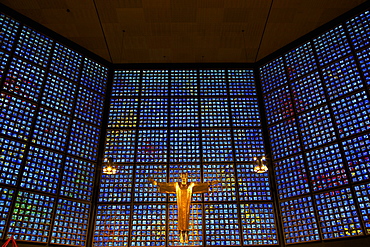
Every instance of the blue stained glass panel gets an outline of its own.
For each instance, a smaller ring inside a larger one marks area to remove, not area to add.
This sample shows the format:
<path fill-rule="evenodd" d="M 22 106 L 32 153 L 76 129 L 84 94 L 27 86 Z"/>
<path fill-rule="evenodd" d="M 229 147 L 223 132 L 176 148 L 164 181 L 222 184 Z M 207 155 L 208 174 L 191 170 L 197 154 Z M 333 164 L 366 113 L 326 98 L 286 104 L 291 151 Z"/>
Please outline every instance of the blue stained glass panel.
<path fill-rule="evenodd" d="M 58 43 L 56 43 L 53 53 L 50 65 L 50 71 L 54 72 L 70 80 L 74 81 L 78 81 L 80 76 L 80 68 L 82 64 L 82 55 Z"/>
<path fill-rule="evenodd" d="M 90 59 L 85 57 L 84 59 L 82 72 L 81 81 L 80 79 L 81 84 L 89 88 L 94 90 L 99 93 L 104 94 L 106 89 L 106 86 L 108 78 L 108 71 L 109 71 L 108 67 L 102 65 Z"/>
<path fill-rule="evenodd" d="M 202 129 L 202 148 L 203 154 L 202 154 L 204 162 L 222 162 L 233 161 L 233 156 L 231 138 L 231 129 Z"/>
<path fill-rule="evenodd" d="M 366 46 L 370 44 L 370 11 L 368 10 L 350 19 L 346 22 L 347 27 L 350 37 L 351 41 L 353 45 L 356 50 Z"/>
<path fill-rule="evenodd" d="M 141 73 L 140 71 L 132 70 L 125 70 L 121 71 L 114 71 L 113 81 L 112 92 L 112 97 L 124 97 L 133 96 L 138 97 L 139 93 Z"/>
<path fill-rule="evenodd" d="M 172 70 L 171 73 L 171 95 L 174 96 L 197 96 L 198 94 L 197 70 Z"/>
<path fill-rule="evenodd" d="M 169 152 L 169 156 L 170 162 L 179 162 L 183 163 L 188 162 L 200 162 L 200 135 L 199 130 L 170 130 L 169 144 L 170 144 Z"/>
<path fill-rule="evenodd" d="M 257 98 L 230 98 L 231 108 L 231 116 L 234 128 L 235 127 L 260 127 L 261 125 L 260 115 L 259 111 Z"/>
<path fill-rule="evenodd" d="M 171 98 L 170 101 L 170 127 L 179 127 L 183 128 L 190 127 L 199 127 L 199 103 L 197 98 Z"/>
<path fill-rule="evenodd" d="M 168 79 L 169 74 L 168 70 L 144 70 L 143 73 L 141 95 L 144 96 L 152 96 L 156 97 L 159 96 L 163 96 L 167 97 L 168 96 L 169 86 L 169 77 Z"/>
<path fill-rule="evenodd" d="M 0 14 L 0 41 L 0 48 L 4 50 L 11 51 L 13 45 L 14 45 L 18 29 L 20 25 L 18 22 L 7 16 L 1 13 Z"/>
<path fill-rule="evenodd" d="M 140 123 L 139 127 L 145 127 L 149 128 L 154 127 L 167 127 L 168 113 L 168 99 L 154 98 L 144 98 L 141 100 L 140 113 Z"/>
<path fill-rule="evenodd" d="M 10 55 L 6 53 L 5 53 L 2 51 L 0 51 L 0 81 L 5 73 L 5 68 L 9 60 Z"/>
<path fill-rule="evenodd" d="M 272 124 L 279 121 L 292 116 L 294 115 L 293 105 L 288 86 L 284 86 L 284 87 L 278 89 L 274 91 L 264 95 L 264 100 L 268 124 Z"/>
<path fill-rule="evenodd" d="M 364 76 L 364 78 L 368 86 L 370 86 L 370 48 L 365 48 L 367 49 L 362 50 L 357 53 L 358 63 L 359 61 L 360 68 Z"/>
<path fill-rule="evenodd" d="M 217 127 L 230 127 L 230 120 L 228 103 L 228 99 L 226 98 L 201 98 L 201 119 L 202 127 L 208 127 L 212 128 Z"/>
<path fill-rule="evenodd" d="M 152 129 L 150 130 L 140 129 L 138 133 L 137 145 L 137 151 L 136 162 L 167 162 L 167 143 L 168 139 L 167 134 L 167 130 L 161 129 Z"/>
<path fill-rule="evenodd" d="M 200 95 L 203 96 L 227 96 L 228 94 L 227 89 L 227 85 L 226 74 L 225 70 L 200 70 L 199 73 L 200 91 Z"/>
<path fill-rule="evenodd" d="M 247 96 L 252 97 L 257 95 L 255 81 L 254 74 L 253 70 L 228 70 L 229 91 L 231 96 L 236 97 L 242 96 L 246 97 Z"/>
<path fill-rule="evenodd" d="M 89 90 L 85 89 L 82 87 L 80 87 L 79 90 L 75 112 L 75 116 L 83 120 L 91 123 L 96 125 L 100 125 L 102 120 L 102 116 L 104 104 L 104 96 L 101 95 Z"/>
<path fill-rule="evenodd" d="M 370 184 L 368 183 L 366 184 L 358 185 L 354 186 L 354 188 L 358 205 L 359 205 L 359 209 L 362 217 L 362 220 L 364 223 L 365 230 L 367 234 L 370 234 L 370 188 Z"/>
<path fill-rule="evenodd" d="M 315 62 L 313 50 L 310 42 L 308 42 L 294 49 L 286 54 L 285 53 L 285 57 L 286 63 L 288 76 L 290 80 L 294 80 L 308 73 L 309 73 L 317 68 L 316 62 Z"/>
<path fill-rule="evenodd" d="M 0 187 L 0 233 L 0 238 L 3 238 L 3 236 L 5 232 L 6 227 L 9 213 L 10 213 L 10 208 L 11 208 L 14 195 L 14 192 L 16 192 L 12 189 Z"/>
<path fill-rule="evenodd" d="M 111 128 L 119 128 L 132 127 L 136 127 L 137 121 L 139 99 L 135 98 L 112 98 L 110 103 L 109 118 L 108 127 Z"/>
<path fill-rule="evenodd" d="M 252 162 L 254 157 L 264 156 L 265 151 L 264 149 L 264 145 L 262 133 L 262 129 L 233 129 L 234 144 L 235 150 L 235 161 L 241 161 L 245 162 L 248 161 Z"/>
<path fill-rule="evenodd" d="M 260 74 L 260 78 L 262 83 L 263 93 L 266 93 L 283 85 L 287 83 L 287 76 L 285 71 L 284 62 L 282 57 L 279 57 L 268 63 L 259 68 Z"/>
<path fill-rule="evenodd" d="M 107 159 L 111 158 L 115 162 L 134 162 L 135 148 L 136 138 L 135 140 L 136 134 L 136 130 L 127 130 L 122 129 L 118 130 L 107 130 L 105 149 L 105 158 Z"/>

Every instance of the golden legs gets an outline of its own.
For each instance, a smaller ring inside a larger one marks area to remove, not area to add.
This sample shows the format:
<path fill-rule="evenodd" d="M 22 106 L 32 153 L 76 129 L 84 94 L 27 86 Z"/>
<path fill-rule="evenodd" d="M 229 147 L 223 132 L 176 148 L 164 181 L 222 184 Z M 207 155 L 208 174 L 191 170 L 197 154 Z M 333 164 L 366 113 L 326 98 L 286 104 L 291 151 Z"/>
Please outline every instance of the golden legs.
<path fill-rule="evenodd" d="M 190 231 L 180 231 L 180 242 L 183 243 L 188 243 L 189 241 L 188 236 L 188 232 Z"/>

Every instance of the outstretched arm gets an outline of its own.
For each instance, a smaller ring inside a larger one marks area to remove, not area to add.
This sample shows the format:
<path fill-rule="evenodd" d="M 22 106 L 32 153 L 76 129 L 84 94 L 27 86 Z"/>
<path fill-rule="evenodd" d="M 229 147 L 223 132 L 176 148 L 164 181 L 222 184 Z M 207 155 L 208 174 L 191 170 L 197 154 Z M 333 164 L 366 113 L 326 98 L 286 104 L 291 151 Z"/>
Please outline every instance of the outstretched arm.
<path fill-rule="evenodd" d="M 209 186 L 216 184 L 220 183 L 218 182 L 220 181 L 210 181 L 212 182 L 196 183 L 195 184 L 193 188 L 193 193 L 205 193 L 209 192 Z"/>
<path fill-rule="evenodd" d="M 176 193 L 175 183 L 174 182 L 170 183 L 162 182 L 158 182 L 150 178 L 148 179 L 153 185 L 157 185 L 159 188 L 159 192 L 162 193 Z"/>

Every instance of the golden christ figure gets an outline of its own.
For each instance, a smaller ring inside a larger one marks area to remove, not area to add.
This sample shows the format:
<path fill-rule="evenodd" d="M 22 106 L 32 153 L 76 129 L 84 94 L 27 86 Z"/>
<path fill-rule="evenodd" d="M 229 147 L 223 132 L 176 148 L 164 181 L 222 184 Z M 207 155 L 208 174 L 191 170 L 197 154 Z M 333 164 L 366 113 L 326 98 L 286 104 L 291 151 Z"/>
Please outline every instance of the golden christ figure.
<path fill-rule="evenodd" d="M 177 202 L 178 218 L 178 228 L 180 235 L 180 243 L 188 243 L 189 239 L 188 238 L 189 228 L 190 206 L 193 193 L 205 193 L 209 192 L 209 186 L 219 183 L 218 181 L 207 182 L 203 183 L 197 182 L 188 182 L 188 174 L 184 173 L 180 174 L 181 182 L 172 182 L 168 183 L 164 182 L 157 182 L 152 179 L 148 180 L 154 184 L 154 185 L 158 185 L 160 193 L 176 193 Z"/>

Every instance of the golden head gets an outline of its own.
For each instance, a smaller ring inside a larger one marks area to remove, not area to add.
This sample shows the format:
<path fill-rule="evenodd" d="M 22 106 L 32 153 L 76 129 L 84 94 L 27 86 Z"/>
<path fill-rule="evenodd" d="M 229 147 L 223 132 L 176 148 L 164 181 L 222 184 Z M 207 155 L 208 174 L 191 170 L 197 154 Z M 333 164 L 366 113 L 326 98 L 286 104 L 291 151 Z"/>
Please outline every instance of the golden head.
<path fill-rule="evenodd" d="M 188 179 L 188 174 L 186 173 L 182 173 L 180 174 L 181 182 L 182 184 L 186 184 Z"/>

